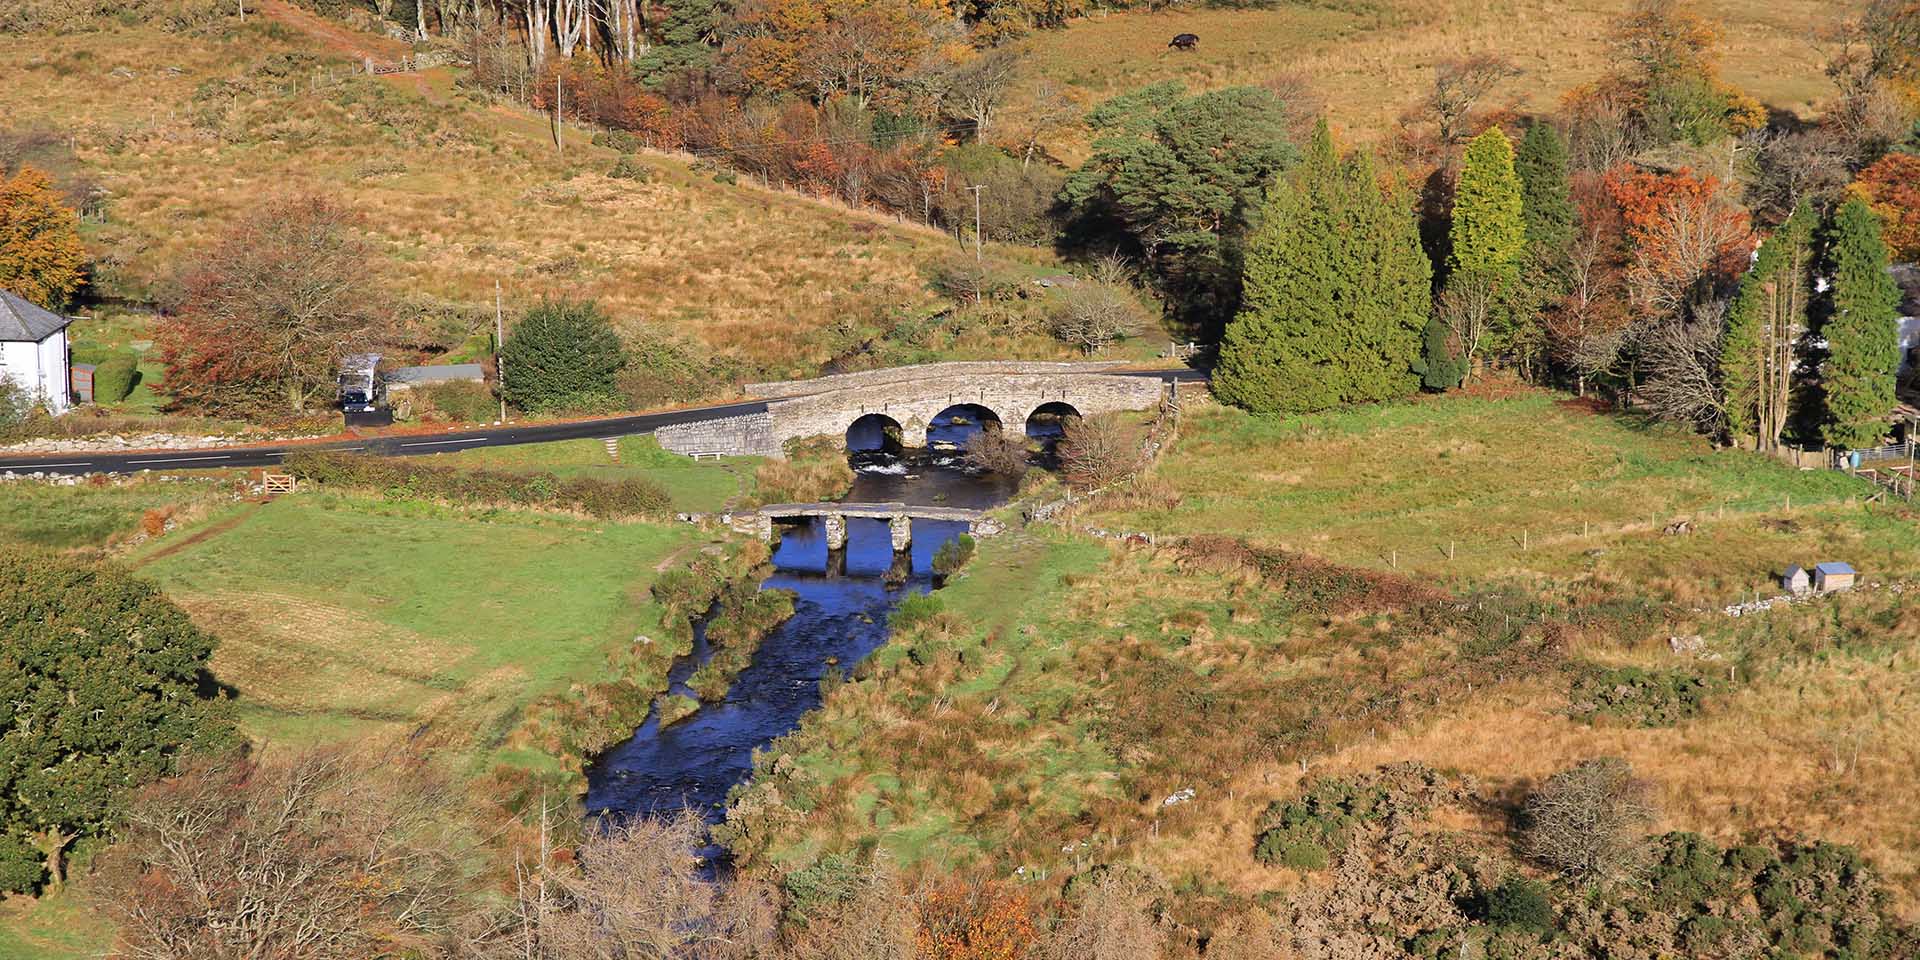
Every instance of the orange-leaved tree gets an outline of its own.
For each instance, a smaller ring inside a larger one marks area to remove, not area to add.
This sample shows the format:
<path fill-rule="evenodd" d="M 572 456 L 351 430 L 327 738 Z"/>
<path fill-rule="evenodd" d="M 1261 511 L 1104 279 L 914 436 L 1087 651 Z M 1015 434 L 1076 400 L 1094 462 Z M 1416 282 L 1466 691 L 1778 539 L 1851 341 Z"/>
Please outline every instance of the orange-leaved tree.
<path fill-rule="evenodd" d="M 1886 156 L 1861 172 L 1853 184 L 1849 185 L 1849 192 L 1862 198 L 1883 222 L 1883 238 L 1896 262 L 1920 261 L 1920 156 L 1895 153 Z"/>
<path fill-rule="evenodd" d="M 11 177 L 0 176 L 0 287 L 51 310 L 64 307 L 83 281 L 85 261 L 74 212 L 63 203 L 45 173 L 24 165 Z"/>
<path fill-rule="evenodd" d="M 1032 908 L 1025 894 L 990 883 L 952 883 L 930 891 L 918 904 L 917 954 L 926 960 L 1018 960 L 1030 952 L 1037 938 Z"/>
<path fill-rule="evenodd" d="M 1633 300 L 1642 310 L 1655 315 L 1676 315 L 1744 272 L 1753 237 L 1748 214 L 1735 203 L 1717 179 L 1684 169 L 1671 173 L 1659 173 L 1623 167 L 1607 173 L 1607 189 L 1620 208 L 1633 258 L 1626 277 Z"/>

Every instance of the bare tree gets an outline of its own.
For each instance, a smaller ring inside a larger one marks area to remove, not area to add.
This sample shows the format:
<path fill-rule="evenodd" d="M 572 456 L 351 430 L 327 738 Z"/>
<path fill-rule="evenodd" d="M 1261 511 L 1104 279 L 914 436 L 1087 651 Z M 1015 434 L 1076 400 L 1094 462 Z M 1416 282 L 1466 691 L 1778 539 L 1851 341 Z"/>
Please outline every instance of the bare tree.
<path fill-rule="evenodd" d="M 886 860 L 877 860 L 865 868 L 849 896 L 790 933 L 789 957 L 793 960 L 914 960 L 917 956 L 915 938 L 917 895 L 905 889 Z"/>
<path fill-rule="evenodd" d="M 990 473 L 1012 477 L 1022 476 L 1030 466 L 1027 438 L 1021 433 L 990 425 L 970 435 L 965 444 L 964 453 L 967 462 L 975 468 Z"/>
<path fill-rule="evenodd" d="M 314 751 L 271 762 L 235 757 L 189 764 L 179 775 L 141 792 L 129 805 L 125 840 L 111 852 L 101 870 L 101 904 L 121 933 L 120 955 L 138 960 L 239 960 L 258 957 L 357 958 L 380 954 L 435 951 L 449 942 L 463 883 L 460 843 L 445 814 L 461 800 L 417 762 L 401 757 L 368 758 L 337 751 Z"/>
<path fill-rule="evenodd" d="M 1078 346 L 1090 355 L 1146 321 L 1146 314 L 1133 294 L 1119 283 L 1085 282 L 1068 289 L 1050 312 L 1048 329 L 1056 339 Z"/>
<path fill-rule="evenodd" d="M 552 955 L 577 960 L 678 960 L 682 958 L 725 960 L 762 955 L 770 946 L 778 913 L 770 890 L 751 882 L 720 884 L 702 877 L 695 851 L 704 841 L 705 825 L 691 810 L 669 819 L 637 818 L 588 835 L 577 856 L 582 870 L 560 882 L 569 907 L 554 914 L 548 937 L 559 949 Z"/>
<path fill-rule="evenodd" d="M 1045 955 L 1051 960 L 1134 960 L 1163 956 L 1168 938 L 1168 927 L 1157 920 L 1152 911 L 1153 886 L 1135 871 L 1107 869 L 1087 884 L 1079 899 L 1078 908 L 1055 928 L 1045 945 Z"/>
<path fill-rule="evenodd" d="M 1646 847 L 1644 832 L 1656 817 L 1649 784 L 1635 777 L 1629 763 L 1616 757 L 1604 757 L 1584 761 L 1551 777 L 1527 799 L 1526 811 L 1528 819 L 1525 838 L 1529 854 L 1538 861 L 1580 880 L 1602 880 L 1627 876 L 1644 862 Z"/>
<path fill-rule="evenodd" d="M 1501 278 L 1484 271 L 1462 271 L 1450 279 L 1436 304 L 1441 319 L 1453 333 L 1461 354 L 1468 362 L 1468 380 L 1479 371 L 1483 345 L 1498 321 L 1501 308 Z"/>
<path fill-rule="evenodd" d="M 1498 83 L 1521 73 L 1518 67 L 1505 57 L 1489 54 L 1478 54 L 1444 61 L 1436 67 L 1433 87 L 1421 102 L 1420 109 L 1435 123 L 1438 141 L 1445 148 L 1465 142 L 1472 134 L 1471 112 Z"/>
<path fill-rule="evenodd" d="M 1720 385 L 1719 360 L 1724 302 L 1714 302 L 1691 318 L 1654 323 L 1642 332 L 1640 349 L 1645 378 L 1636 394 L 1653 416 L 1665 420 L 1687 424 L 1707 433 L 1716 433 L 1725 419 L 1725 397 Z"/>
<path fill-rule="evenodd" d="M 941 101 L 947 114 L 971 122 L 975 139 L 984 140 L 1017 72 L 1019 60 L 1011 49 L 999 48 L 982 54 L 947 71 L 942 80 Z"/>
<path fill-rule="evenodd" d="M 1083 111 L 1074 94 L 1051 79 L 1042 78 L 1030 89 L 1033 102 L 1028 109 L 1021 111 L 1017 119 L 1017 134 L 1013 137 L 1022 159 L 1023 170 L 1029 167 L 1040 150 L 1042 142 L 1079 122 Z"/>
<path fill-rule="evenodd" d="M 1063 474 L 1070 483 L 1085 488 L 1095 488 L 1117 481 L 1139 469 L 1143 460 L 1140 432 L 1116 415 L 1069 418 L 1063 425 L 1063 437 L 1058 449 Z"/>

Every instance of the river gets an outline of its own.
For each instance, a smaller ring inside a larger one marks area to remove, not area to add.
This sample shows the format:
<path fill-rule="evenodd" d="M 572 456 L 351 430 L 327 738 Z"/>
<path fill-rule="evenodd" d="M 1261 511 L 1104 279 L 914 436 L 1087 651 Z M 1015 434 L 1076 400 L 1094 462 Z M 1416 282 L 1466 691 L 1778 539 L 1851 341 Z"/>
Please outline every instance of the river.
<path fill-rule="evenodd" d="M 771 561 L 775 572 L 759 586 L 795 592 L 795 614 L 767 636 L 722 701 L 704 704 L 687 718 L 661 730 L 656 710 L 630 739 L 604 753 L 588 770 L 587 810 L 592 814 L 645 815 L 693 808 L 711 822 L 722 818 L 727 791 L 750 775 L 753 751 L 796 728 L 803 716 L 822 701 L 821 681 L 830 669 L 847 673 L 888 639 L 887 617 L 906 594 L 932 590 L 931 558 L 941 545 L 964 532 L 964 523 L 914 520 L 907 578 L 886 577 L 896 562 L 885 521 L 849 518 L 843 569 L 832 569 L 819 519 L 785 528 Z M 956 422 L 937 420 L 929 432 L 930 447 L 902 453 L 877 437 L 849 437 L 856 478 L 847 502 L 900 502 L 983 508 L 1004 502 L 1017 486 L 1012 479 L 971 472 L 955 450 L 978 426 L 959 417 Z M 669 673 L 670 692 L 693 696 L 685 681 L 710 655 L 702 623 L 695 623 L 693 652 L 676 662 Z M 1047 444 L 1055 431 L 1037 424 L 1030 432 Z"/>

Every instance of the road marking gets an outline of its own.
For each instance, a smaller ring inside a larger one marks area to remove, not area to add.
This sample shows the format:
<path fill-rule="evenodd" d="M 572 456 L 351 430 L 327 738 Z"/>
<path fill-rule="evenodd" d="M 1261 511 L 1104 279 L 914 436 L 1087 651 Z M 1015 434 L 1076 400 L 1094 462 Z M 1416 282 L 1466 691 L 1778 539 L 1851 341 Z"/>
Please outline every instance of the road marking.
<path fill-rule="evenodd" d="M 484 437 L 445 440 L 410 443 L 402 443 L 398 446 L 406 447 L 483 442 L 490 438 Z"/>
<path fill-rule="evenodd" d="M 129 460 L 128 463 L 156 463 L 183 462 L 230 459 L 230 455 L 213 455 L 211 456 L 168 458 L 140 460 Z"/>

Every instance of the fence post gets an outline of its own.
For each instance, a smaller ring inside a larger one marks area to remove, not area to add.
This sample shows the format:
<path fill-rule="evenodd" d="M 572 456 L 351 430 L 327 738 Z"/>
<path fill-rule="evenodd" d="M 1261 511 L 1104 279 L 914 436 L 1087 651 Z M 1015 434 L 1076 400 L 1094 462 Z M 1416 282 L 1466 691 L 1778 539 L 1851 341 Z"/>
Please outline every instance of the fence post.
<path fill-rule="evenodd" d="M 1448 543 L 1447 555 L 1450 562 L 1455 559 L 1455 543 L 1451 538 Z"/>

